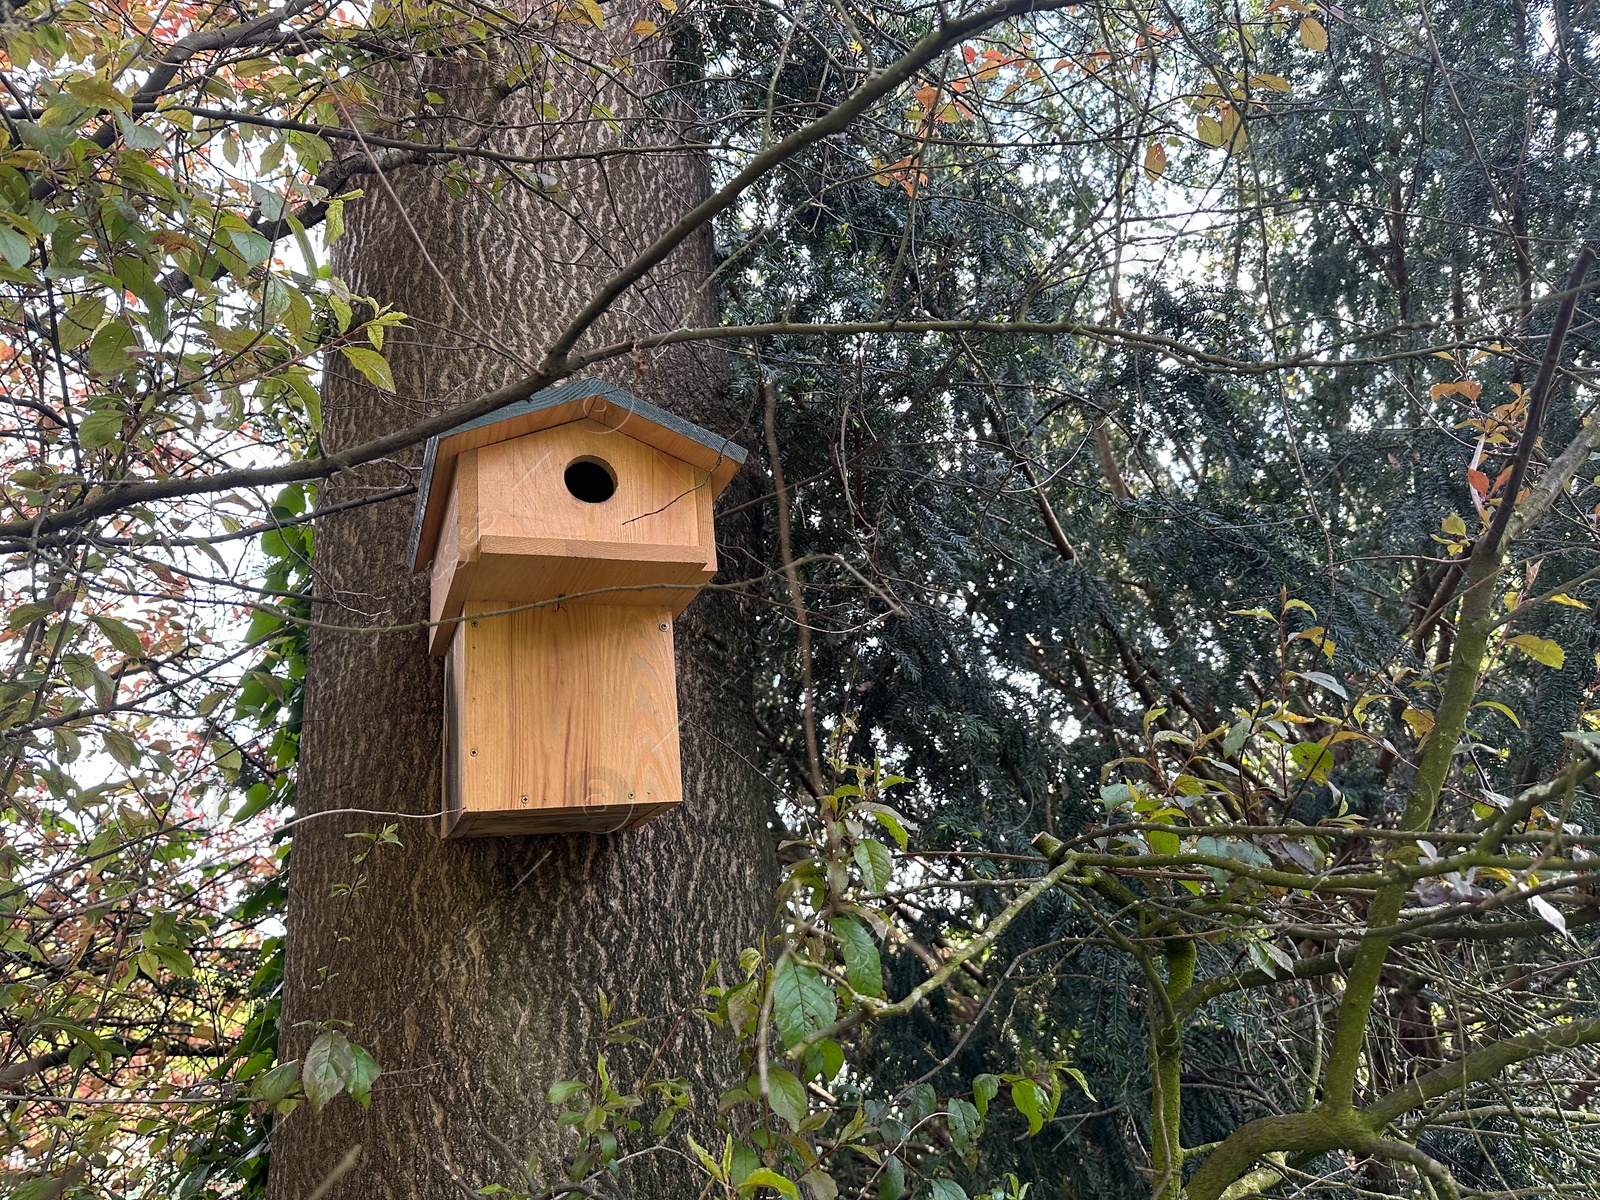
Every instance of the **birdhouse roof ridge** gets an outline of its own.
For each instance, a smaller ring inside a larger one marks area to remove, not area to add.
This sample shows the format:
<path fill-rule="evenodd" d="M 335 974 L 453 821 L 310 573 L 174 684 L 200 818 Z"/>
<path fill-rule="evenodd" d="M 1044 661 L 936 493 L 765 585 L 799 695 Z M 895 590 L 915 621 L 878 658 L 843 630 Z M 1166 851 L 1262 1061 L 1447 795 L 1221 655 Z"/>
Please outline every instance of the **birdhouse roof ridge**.
<path fill-rule="evenodd" d="M 486 415 L 462 423 L 430 439 L 426 445 L 407 557 L 415 569 L 421 569 L 424 548 L 430 557 L 437 526 L 433 491 L 441 468 L 453 469 L 455 455 L 448 450 L 460 436 L 501 424 L 515 425 L 500 437 L 484 433 L 464 443 L 470 447 L 538 431 L 540 413 L 549 413 L 551 425 L 582 418 L 589 413 L 577 410 L 567 415 L 551 412 L 599 399 L 626 415 L 620 424 L 610 415 L 605 421 L 620 432 L 665 452 L 690 461 L 710 471 L 717 492 L 747 459 L 747 451 L 730 439 L 703 428 L 612 383 L 597 379 L 571 379 Z M 660 431 L 653 438 L 651 426 Z"/>
<path fill-rule="evenodd" d="M 472 430 L 508 421 L 579 399 L 599 398 L 617 405 L 631 414 L 661 426 L 742 464 L 748 452 L 729 439 L 705 429 L 618 386 L 602 380 L 574 379 L 539 392 L 525 400 L 514 403 L 487 415 L 467 421 L 431 439 L 431 443 Z"/>

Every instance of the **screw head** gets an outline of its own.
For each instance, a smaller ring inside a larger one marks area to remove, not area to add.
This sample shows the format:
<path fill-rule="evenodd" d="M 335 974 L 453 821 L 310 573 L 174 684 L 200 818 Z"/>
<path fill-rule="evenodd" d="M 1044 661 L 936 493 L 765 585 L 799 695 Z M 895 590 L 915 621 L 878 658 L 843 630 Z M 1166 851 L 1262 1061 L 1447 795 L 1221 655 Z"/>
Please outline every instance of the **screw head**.
<path fill-rule="evenodd" d="M 469 751 L 470 756 L 476 757 L 478 754 L 478 750 L 475 748 Z"/>
<path fill-rule="evenodd" d="M 520 798 L 520 802 L 522 806 L 528 806 L 530 803 L 530 797 L 525 795 Z"/>
<path fill-rule="evenodd" d="M 669 624 L 666 622 L 661 622 L 659 625 L 659 630 L 662 632 L 667 632 L 669 629 Z"/>

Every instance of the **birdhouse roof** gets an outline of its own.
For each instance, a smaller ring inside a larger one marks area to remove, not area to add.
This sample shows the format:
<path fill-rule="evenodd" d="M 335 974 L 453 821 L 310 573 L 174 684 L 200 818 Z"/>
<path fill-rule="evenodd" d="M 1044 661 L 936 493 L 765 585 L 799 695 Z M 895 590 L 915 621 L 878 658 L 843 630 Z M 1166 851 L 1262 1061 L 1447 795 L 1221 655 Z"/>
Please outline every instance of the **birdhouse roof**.
<path fill-rule="evenodd" d="M 466 422 L 429 440 L 426 446 L 408 557 L 417 571 L 431 560 L 454 474 L 455 460 L 460 453 L 581 420 L 594 420 L 706 472 L 714 496 L 720 493 L 748 456 L 745 448 L 603 380 L 570 380 L 483 417 Z"/>

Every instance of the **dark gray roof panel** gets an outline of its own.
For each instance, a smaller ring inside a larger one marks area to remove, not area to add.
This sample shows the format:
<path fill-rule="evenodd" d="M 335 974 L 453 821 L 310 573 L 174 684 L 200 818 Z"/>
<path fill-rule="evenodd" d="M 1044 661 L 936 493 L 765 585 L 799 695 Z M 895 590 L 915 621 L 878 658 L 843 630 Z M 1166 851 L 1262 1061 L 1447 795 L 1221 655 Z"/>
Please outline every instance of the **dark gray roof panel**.
<path fill-rule="evenodd" d="M 447 437 L 572 401 L 593 396 L 602 398 L 741 464 L 746 460 L 747 452 L 736 444 L 608 382 L 576 379 L 537 393 L 528 399 L 452 428 L 440 437 Z"/>

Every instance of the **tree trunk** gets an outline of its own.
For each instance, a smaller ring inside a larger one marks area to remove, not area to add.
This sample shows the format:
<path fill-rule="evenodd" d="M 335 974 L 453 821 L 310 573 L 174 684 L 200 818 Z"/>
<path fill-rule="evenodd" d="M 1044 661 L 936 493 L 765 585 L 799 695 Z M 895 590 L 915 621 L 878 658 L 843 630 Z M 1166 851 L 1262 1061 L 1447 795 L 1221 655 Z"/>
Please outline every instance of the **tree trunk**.
<path fill-rule="evenodd" d="M 441 672 L 419 628 L 385 629 L 425 620 L 427 581 L 404 562 L 412 505 L 400 501 L 325 518 L 316 528 L 316 621 L 309 655 L 299 814 L 329 813 L 296 828 L 290 885 L 282 1057 L 302 1057 L 314 1034 L 331 1024 L 373 1051 L 384 1071 L 367 1112 L 341 1097 L 317 1115 L 303 1105 L 274 1129 L 270 1190 L 273 1200 L 305 1200 L 356 1145 L 362 1155 L 329 1195 L 438 1200 L 493 1182 L 524 1187 L 516 1158 L 539 1154 L 551 1180 L 576 1141 L 543 1098 L 550 1083 L 593 1073 L 601 991 L 616 1001 L 613 1018 L 646 1017 L 636 1063 L 610 1052 L 616 1081 L 630 1088 L 658 1043 L 667 1043 L 651 1077 L 688 1076 L 700 1101 L 713 1101 L 735 1064 L 699 1019 L 677 1020 L 694 1002 L 705 968 L 756 942 L 769 919 L 777 869 L 764 787 L 754 768 L 751 618 L 739 598 L 713 590 L 700 595 L 676 625 L 685 802 L 680 811 L 630 833 L 440 841 L 437 820 L 399 820 L 401 847 L 381 846 L 356 864 L 369 843 L 348 835 L 382 828 L 386 818 L 336 810 L 437 814 L 440 801 Z M 701 154 L 613 156 L 558 168 L 560 202 L 512 186 L 493 204 L 482 189 L 454 196 L 439 171 L 413 167 L 368 186 L 336 251 L 335 272 L 355 289 L 411 316 L 386 342 L 398 394 L 376 392 L 333 357 L 323 406 L 328 449 L 373 437 L 528 373 L 547 342 L 596 286 L 706 193 L 708 168 Z M 627 366 L 614 381 L 752 448 L 758 443 L 728 392 L 718 352 L 681 348 Z M 620 303 L 594 335 L 607 342 L 683 323 L 713 323 L 710 232 L 691 242 Z M 582 120 L 543 122 L 518 98 L 515 130 L 492 144 L 522 154 L 592 149 L 613 135 L 589 114 L 588 96 L 563 103 L 560 91 L 545 94 Z M 651 1154 L 627 1164 L 623 1179 L 637 1197 L 691 1195 L 697 1190 L 673 1155 Z M 646 115 L 639 97 L 662 86 L 668 64 L 638 62 L 625 92 L 608 84 L 600 97 L 624 122 Z M 382 464 L 335 480 L 319 499 L 334 503 L 398 482 L 403 464 Z M 746 517 L 720 523 L 724 568 L 744 569 L 756 528 Z M 456 67 L 461 112 L 481 84 Z M 589 31 L 595 60 L 617 52 L 609 34 Z M 749 498 L 755 472 L 746 470 L 725 499 Z"/>

